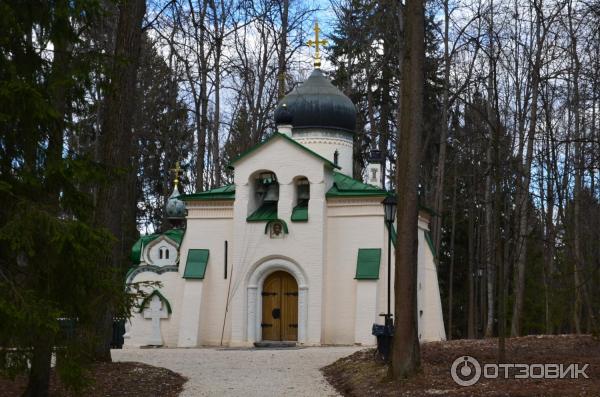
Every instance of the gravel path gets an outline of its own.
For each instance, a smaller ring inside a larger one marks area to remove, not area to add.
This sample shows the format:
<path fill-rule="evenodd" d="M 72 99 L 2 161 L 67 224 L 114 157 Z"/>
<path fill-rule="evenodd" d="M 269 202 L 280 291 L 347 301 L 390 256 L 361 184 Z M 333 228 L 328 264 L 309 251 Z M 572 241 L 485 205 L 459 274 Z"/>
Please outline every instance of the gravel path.
<path fill-rule="evenodd" d="M 115 361 L 136 361 L 168 368 L 189 378 L 180 397 L 213 396 L 273 396 L 277 395 L 294 396 L 334 396 L 338 395 L 323 377 L 318 369 L 342 357 L 361 349 L 357 347 L 310 347 L 294 349 L 221 349 L 210 348 L 196 349 L 129 349 L 112 351 L 112 356 Z"/>

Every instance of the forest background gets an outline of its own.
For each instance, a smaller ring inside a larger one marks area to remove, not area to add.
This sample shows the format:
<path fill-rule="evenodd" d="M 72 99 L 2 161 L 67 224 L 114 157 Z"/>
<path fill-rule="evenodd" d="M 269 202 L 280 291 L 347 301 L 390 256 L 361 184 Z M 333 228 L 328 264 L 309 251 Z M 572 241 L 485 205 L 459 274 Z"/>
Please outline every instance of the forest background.
<path fill-rule="evenodd" d="M 163 208 L 172 188 L 172 168 L 181 161 L 183 193 L 199 192 L 231 183 L 228 161 L 274 132 L 273 112 L 278 100 L 306 78 L 312 69 L 308 40 L 317 17 L 326 39 L 324 70 L 359 110 L 354 157 L 354 178 L 362 179 L 370 149 L 383 152 L 387 189 L 394 189 L 403 42 L 402 3 L 395 1 L 338 0 L 314 2 L 295 0 L 133 0 L 117 3 L 104 0 L 60 1 L 49 3 L 1 3 L 0 74 L 0 244 L 3 254 L 0 260 L 0 346 L 33 345 L 43 368 L 57 331 L 56 317 L 77 317 L 92 330 L 109 323 L 115 313 L 128 310 L 131 297 L 119 293 L 131 246 L 140 234 L 162 231 L 167 225 Z M 433 213 L 431 224 L 448 338 L 475 338 L 497 335 L 499 315 L 506 315 L 510 334 L 597 333 L 600 298 L 600 9 L 599 1 L 436 0 L 426 2 L 424 123 L 420 159 L 420 205 Z M 3 369 L 22 370 L 25 362 L 3 351 Z M 110 354 L 106 342 L 92 349 L 99 358 Z M 506 296 L 506 313 L 502 312 L 498 297 Z"/>

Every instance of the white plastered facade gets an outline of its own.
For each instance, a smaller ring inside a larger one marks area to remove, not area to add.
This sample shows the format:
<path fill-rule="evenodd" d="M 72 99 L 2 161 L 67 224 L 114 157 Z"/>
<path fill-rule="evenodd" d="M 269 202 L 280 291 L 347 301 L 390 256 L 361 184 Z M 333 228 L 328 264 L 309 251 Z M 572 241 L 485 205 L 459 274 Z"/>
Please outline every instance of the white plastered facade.
<path fill-rule="evenodd" d="M 163 345 L 175 347 L 214 346 L 250 346 L 261 340 L 262 283 L 271 272 L 282 270 L 292 274 L 298 285 L 298 343 L 304 345 L 373 345 L 376 339 L 370 334 L 373 323 L 384 323 L 380 313 L 387 311 L 387 254 L 388 232 L 385 226 L 382 197 L 326 197 L 334 182 L 334 169 L 330 163 L 280 136 L 276 136 L 235 163 L 235 200 L 222 199 L 187 201 L 187 228 L 175 263 L 177 271 L 159 273 L 151 269 L 136 273 L 128 282 L 161 281 L 160 293 L 171 303 L 172 314 L 161 322 Z M 422 341 L 444 340 L 445 336 L 436 266 L 433 253 L 426 239 L 428 221 L 423 215 L 419 218 L 418 277 L 418 304 L 419 334 Z M 279 182 L 278 217 L 287 224 L 288 232 L 283 238 L 273 239 L 265 231 L 265 222 L 248 222 L 247 218 L 254 208 L 252 182 L 258 172 L 274 172 Z M 355 280 L 358 251 L 362 248 L 377 248 L 381 250 L 378 280 Z M 300 177 L 306 177 L 311 185 L 307 222 L 291 222 L 291 214 L 296 202 L 295 182 Z M 204 279 L 183 279 L 189 249 L 208 249 L 210 253 Z M 125 347 L 143 346 L 151 330 L 149 320 L 136 313 L 127 326 Z M 141 267 L 152 255 L 151 250 L 163 241 L 143 248 Z M 331 161 L 335 148 L 327 147 L 320 154 Z M 227 277 L 225 277 L 225 241 L 227 241 Z"/>

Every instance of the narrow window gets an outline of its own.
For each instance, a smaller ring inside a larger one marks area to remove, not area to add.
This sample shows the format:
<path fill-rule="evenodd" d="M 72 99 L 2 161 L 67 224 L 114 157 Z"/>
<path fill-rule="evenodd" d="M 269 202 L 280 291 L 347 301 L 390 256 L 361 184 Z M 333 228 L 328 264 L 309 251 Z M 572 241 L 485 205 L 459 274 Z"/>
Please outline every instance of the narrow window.
<path fill-rule="evenodd" d="M 337 167 L 339 159 L 339 153 L 337 149 L 334 153 L 334 163 Z"/>
<path fill-rule="evenodd" d="M 294 222 L 303 222 L 308 221 L 308 205 L 310 197 L 310 184 L 307 178 L 303 177 L 296 180 L 296 205 L 293 209 L 291 219 Z"/>
<path fill-rule="evenodd" d="M 169 249 L 166 249 L 165 252 L 165 259 L 169 259 Z"/>
<path fill-rule="evenodd" d="M 159 250 L 159 259 L 163 259 L 163 250 L 161 247 Z"/>
<path fill-rule="evenodd" d="M 268 171 L 261 172 L 255 180 L 255 197 L 249 205 L 249 211 L 250 215 L 246 218 L 248 222 L 256 222 L 273 220 L 277 219 L 277 212 L 279 192 L 279 185 L 275 173 Z"/>

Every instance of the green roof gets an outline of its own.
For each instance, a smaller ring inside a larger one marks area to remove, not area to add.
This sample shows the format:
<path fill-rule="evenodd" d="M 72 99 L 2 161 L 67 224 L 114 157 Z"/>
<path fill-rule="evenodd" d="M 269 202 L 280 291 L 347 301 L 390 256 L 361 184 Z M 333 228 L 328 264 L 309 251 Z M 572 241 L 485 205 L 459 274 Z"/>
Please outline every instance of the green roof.
<path fill-rule="evenodd" d="M 206 269 L 209 256 L 209 249 L 189 249 L 184 273 L 183 278 L 190 279 L 204 279 Z"/>
<path fill-rule="evenodd" d="M 206 200 L 235 200 L 235 185 L 231 184 L 210 190 L 191 194 L 181 195 L 178 198 L 184 201 L 190 201 L 197 200 L 201 201 Z"/>
<path fill-rule="evenodd" d="M 141 254 L 145 246 L 156 239 L 162 236 L 166 236 L 177 244 L 177 248 L 180 245 L 185 233 L 185 229 L 171 229 L 162 233 L 158 233 L 142 236 L 136 241 L 132 247 L 131 254 L 130 258 L 135 265 L 139 264 L 141 260 Z"/>
<path fill-rule="evenodd" d="M 231 161 L 228 167 L 233 169 L 234 164 L 274 139 L 279 137 L 291 143 L 297 147 L 303 150 L 312 156 L 317 158 L 333 168 L 341 169 L 340 167 L 303 145 L 291 138 L 286 135 L 277 132 L 265 140 L 257 144 L 243 152 L 237 157 Z"/>
<path fill-rule="evenodd" d="M 291 217 L 291 221 L 294 222 L 304 222 L 308 221 L 308 207 L 306 203 L 302 203 L 293 208 Z"/>
<path fill-rule="evenodd" d="M 334 172 L 334 183 L 325 196 L 330 197 L 354 197 L 385 196 L 389 193 L 384 189 L 359 181 L 339 172 Z"/>
<path fill-rule="evenodd" d="M 425 239 L 432 253 L 434 258 L 438 257 L 437 256 L 437 255 L 432 238 L 431 232 L 428 230 L 426 230 L 424 234 L 425 234 Z"/>
<path fill-rule="evenodd" d="M 247 222 L 256 222 L 276 220 L 278 219 L 277 212 L 277 202 L 273 202 L 269 201 L 270 202 L 265 202 L 253 213 L 247 217 Z"/>
<path fill-rule="evenodd" d="M 357 266 L 356 271 L 356 275 L 355 279 L 362 280 L 375 280 L 379 278 L 379 271 L 381 255 L 381 249 L 377 248 L 371 249 L 361 248 L 358 252 Z"/>

